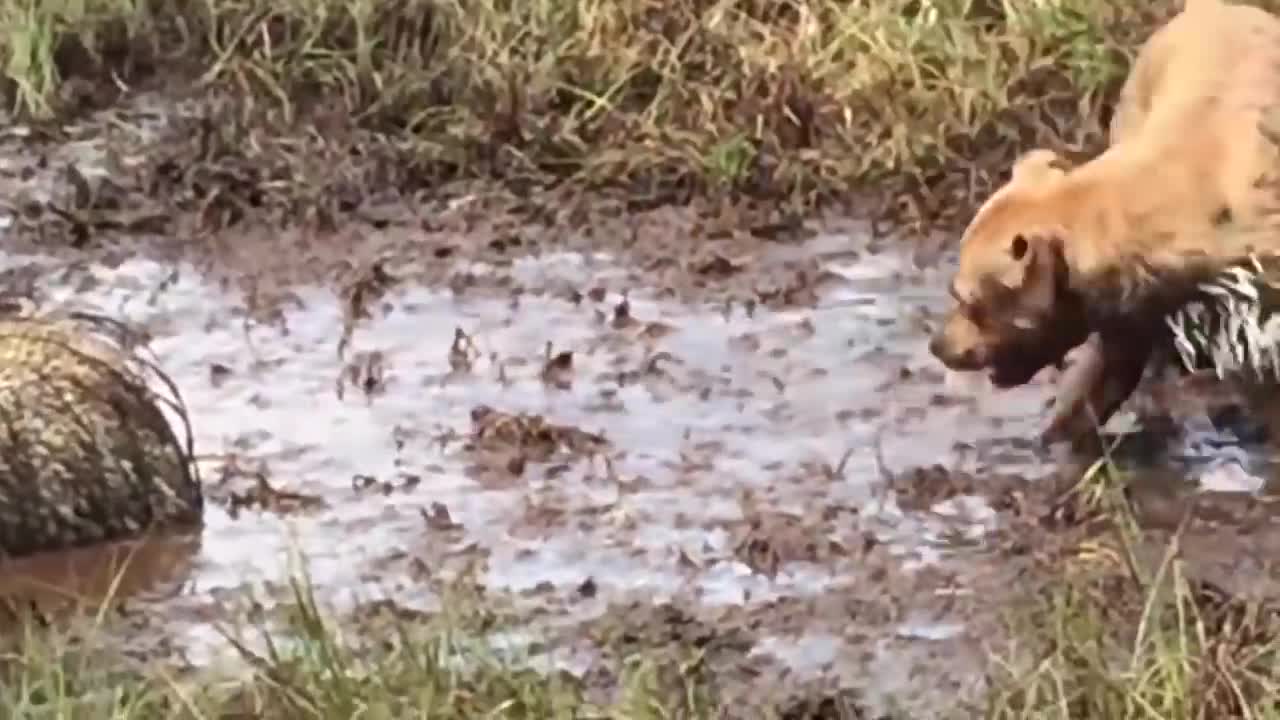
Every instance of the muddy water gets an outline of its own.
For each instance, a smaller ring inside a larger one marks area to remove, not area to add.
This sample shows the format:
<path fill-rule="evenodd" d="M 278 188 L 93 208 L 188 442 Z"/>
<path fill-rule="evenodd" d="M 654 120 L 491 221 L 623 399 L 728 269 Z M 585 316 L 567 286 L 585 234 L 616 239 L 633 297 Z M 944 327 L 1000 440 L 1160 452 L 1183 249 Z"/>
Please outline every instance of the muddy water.
<path fill-rule="evenodd" d="M 521 259 L 505 269 L 471 263 L 469 274 L 504 273 L 532 293 L 455 293 L 446 288 L 402 282 L 383 294 L 339 357 L 345 301 L 329 287 L 299 285 L 274 325 L 246 321 L 245 298 L 190 266 L 135 257 L 115 266 L 83 265 L 71 273 L 55 258 L 9 255 L 3 265 L 59 268 L 42 287 L 47 301 L 110 312 L 150 331 L 161 366 L 174 378 L 189 407 L 211 504 L 200 542 L 143 563 L 136 585 L 196 606 L 244 587 L 279 588 L 287 580 L 293 553 L 303 556 L 324 601 L 340 605 L 386 595 L 407 606 L 432 607 L 427 580 L 473 568 L 486 588 L 511 592 L 554 615 L 584 617 L 602 613 L 612 600 L 687 598 L 706 606 L 753 605 L 854 587 L 865 581 L 867 569 L 852 552 L 812 550 L 815 537 L 846 551 L 872 535 L 908 574 L 957 564 L 956 542 L 979 542 L 993 515 L 981 502 L 959 497 L 924 512 L 904 510 L 885 489 L 886 474 L 934 462 L 967 470 L 1043 476 L 1056 461 L 1035 443 L 1047 390 L 1041 383 L 996 395 L 948 385 L 924 346 L 928 317 L 944 304 L 945 269 L 917 272 L 904 254 L 843 255 L 855 239 L 821 235 L 800 251 L 824 257 L 836 280 L 825 285 L 818 307 L 781 311 L 680 303 L 641 289 L 623 296 L 610 292 L 573 300 L 537 288 L 602 286 L 631 271 L 608 255 L 561 253 Z M 608 446 L 593 454 L 564 451 L 520 467 L 466 447 L 478 406 L 504 413 L 527 414 L 606 438 Z M 849 622 L 836 617 L 832 627 L 767 637 L 756 650 L 814 668 L 849 652 L 839 634 Z M 884 651 L 906 657 L 964 630 L 954 618 L 907 608 L 884 618 L 897 641 Z M 801 529 L 799 550 L 774 537 L 771 572 L 757 572 L 743 538 L 769 522 Z M 1176 460 L 1204 468 L 1222 465 L 1220 431 L 1192 435 Z M 195 646 L 217 644 L 209 628 L 195 620 L 173 629 Z M 548 381 L 542 371 L 549 352 L 573 351 L 571 367 Z M 460 329 L 470 340 L 465 363 L 449 351 Z M 243 502 L 255 489 L 271 488 L 266 507 Z M 39 560 L 66 576 L 66 557 Z"/>

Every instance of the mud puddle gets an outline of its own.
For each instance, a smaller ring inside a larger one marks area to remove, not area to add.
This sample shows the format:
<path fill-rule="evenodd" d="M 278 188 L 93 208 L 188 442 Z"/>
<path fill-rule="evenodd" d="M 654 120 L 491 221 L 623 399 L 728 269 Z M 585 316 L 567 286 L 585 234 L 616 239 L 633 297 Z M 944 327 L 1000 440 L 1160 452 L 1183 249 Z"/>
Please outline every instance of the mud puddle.
<path fill-rule="evenodd" d="M 997 516 L 983 479 L 997 473 L 1015 485 L 1050 473 L 1057 461 L 1034 442 L 1048 389 L 1041 383 L 996 395 L 948 386 L 922 340 L 930 313 L 945 304 L 943 271 L 914 271 L 906 254 L 868 253 L 851 262 L 840 250 L 861 240 L 821 235 L 799 251 L 823 258 L 831 277 L 814 307 L 783 310 L 678 302 L 641 286 L 623 260 L 602 254 L 552 253 L 499 266 L 465 262 L 469 278 L 501 275 L 508 290 L 458 294 L 444 286 L 400 281 L 371 294 L 354 324 L 351 291 L 299 284 L 270 323 L 254 320 L 244 295 L 191 266 L 132 257 L 112 266 L 9 254 L 0 269 L 38 273 L 43 303 L 90 307 L 133 322 L 153 335 L 152 349 L 188 403 L 211 505 L 204 534 L 175 559 L 141 562 L 132 591 L 161 595 L 167 606 L 184 608 L 164 629 L 198 659 L 220 645 L 209 625 L 213 604 L 247 587 L 278 600 L 299 554 L 324 602 L 344 606 L 383 597 L 408 608 L 433 608 L 433 581 L 465 573 L 566 634 L 566 650 L 557 661 L 571 667 L 589 661 L 575 627 L 627 613 L 628 603 L 674 604 L 753 628 L 753 650 L 804 674 L 851 676 L 889 695 L 912 687 L 916 664 L 960 687 L 977 665 L 955 658 L 972 635 L 964 608 L 990 564 L 965 562 L 980 552 Z M 1189 478 L 1223 465 L 1224 430 L 1211 427 L 1161 457 Z M 886 487 L 886 478 L 935 464 L 968 470 L 973 486 L 929 488 L 929 473 L 913 475 L 921 491 L 907 501 Z M 66 557 L 30 563 L 65 577 Z M 394 278 L 411 274 L 393 259 L 382 268 Z M 578 287 L 570 297 L 545 287 Z"/>

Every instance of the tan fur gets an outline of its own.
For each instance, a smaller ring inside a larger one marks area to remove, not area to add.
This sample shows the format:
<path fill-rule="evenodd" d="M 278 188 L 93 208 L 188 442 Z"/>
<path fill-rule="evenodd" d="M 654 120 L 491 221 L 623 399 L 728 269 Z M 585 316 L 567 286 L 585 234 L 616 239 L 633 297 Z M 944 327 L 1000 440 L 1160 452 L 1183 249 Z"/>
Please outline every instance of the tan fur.
<path fill-rule="evenodd" d="M 1066 239 L 1066 261 L 1074 276 L 1089 277 L 1124 264 L 1130 255 L 1140 256 L 1156 267 L 1183 265 L 1188 254 L 1206 251 L 1235 254 L 1243 248 L 1232 242 L 1215 249 L 1208 240 L 1218 236 L 1212 222 L 1222 208 L 1230 208 L 1237 223 L 1253 222 L 1272 194 L 1254 185 L 1275 168 L 1276 149 L 1258 130 L 1264 114 L 1280 97 L 1280 21 L 1260 9 L 1212 0 L 1192 0 L 1185 11 L 1154 33 L 1137 60 L 1111 134 L 1118 140 L 1103 154 L 1069 173 L 1019 172 L 978 211 L 964 236 L 956 290 L 964 297 L 972 297 L 975 283 L 988 274 L 1017 275 L 1006 251 L 1013 234 L 1048 234 Z M 1049 150 L 1036 150 L 1021 161 L 1041 167 Z"/>
<path fill-rule="evenodd" d="M 1088 396 L 1096 414 L 1106 416 L 1133 390 L 1148 352 L 1146 331 L 1163 311 L 1180 304 L 1197 279 L 1253 251 L 1280 251 L 1280 223 L 1275 212 L 1276 189 L 1268 185 L 1280 154 L 1265 129 L 1280 98 L 1280 20 L 1260 9 L 1213 0 L 1188 0 L 1185 9 L 1147 39 L 1124 86 L 1110 130 L 1111 147 L 1089 162 L 1068 170 L 1049 150 L 1032 150 L 1015 163 L 1011 179 L 980 208 L 962 237 L 959 268 L 951 287 L 958 304 L 929 345 L 947 366 L 961 370 L 992 370 L 998 385 L 1020 384 L 1092 335 L 1103 346 L 1090 354 L 1107 369 L 1077 374 L 1091 385 L 1067 391 L 1074 413 L 1083 412 L 1078 396 Z M 1054 424 L 1080 425 L 1059 413 Z"/>

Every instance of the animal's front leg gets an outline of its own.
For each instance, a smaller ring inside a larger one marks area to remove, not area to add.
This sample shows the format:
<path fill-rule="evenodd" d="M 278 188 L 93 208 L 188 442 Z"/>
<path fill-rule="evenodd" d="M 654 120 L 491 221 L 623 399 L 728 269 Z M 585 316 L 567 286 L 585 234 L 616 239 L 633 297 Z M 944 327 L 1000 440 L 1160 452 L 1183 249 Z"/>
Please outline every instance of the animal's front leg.
<path fill-rule="evenodd" d="M 1060 381 L 1052 418 L 1041 437 L 1049 443 L 1077 439 L 1103 426 L 1132 394 L 1141 380 L 1155 345 L 1145 334 L 1131 330 L 1093 333 L 1077 350 L 1079 358 L 1064 374 Z"/>

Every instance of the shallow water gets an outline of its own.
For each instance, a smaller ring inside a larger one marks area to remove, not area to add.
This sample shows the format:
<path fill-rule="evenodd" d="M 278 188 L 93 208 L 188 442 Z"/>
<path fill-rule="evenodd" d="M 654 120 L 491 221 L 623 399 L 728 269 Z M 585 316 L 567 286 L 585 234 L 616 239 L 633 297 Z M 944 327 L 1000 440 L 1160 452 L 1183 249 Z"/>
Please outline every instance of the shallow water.
<path fill-rule="evenodd" d="M 620 295 L 580 303 L 530 292 L 518 298 L 403 284 L 383 295 L 372 319 L 361 322 L 343 359 L 338 357 L 343 301 L 328 287 L 297 287 L 279 325 L 246 324 L 244 298 L 189 267 L 134 257 L 113 268 L 89 266 L 75 280 L 43 287 L 50 300 L 108 312 L 146 328 L 154 337 L 152 349 L 187 401 L 210 495 L 226 492 L 217 484 L 231 454 L 244 466 L 258 467 L 274 489 L 318 496 L 326 506 L 287 513 L 210 505 L 199 547 L 156 574 L 184 580 L 184 597 L 212 597 L 247 586 L 277 586 L 289 577 L 291 552 L 300 552 L 324 601 L 339 604 L 386 595 L 407 606 L 432 606 L 422 577 L 446 575 L 480 560 L 482 584 L 581 615 L 598 614 L 613 597 L 660 599 L 692 595 L 708 605 L 764 602 L 780 596 L 812 594 L 858 582 L 852 559 L 782 562 L 774 578 L 755 573 L 734 552 L 735 533 L 747 518 L 748 503 L 804 519 L 852 508 L 862 525 L 823 525 L 845 539 L 869 527 L 909 569 L 956 562 L 948 542 L 979 538 L 992 521 L 990 509 L 968 498 L 955 498 L 927 513 L 905 513 L 883 487 L 884 472 L 932 463 L 1040 477 L 1054 462 L 1034 441 L 1048 389 L 1040 383 L 995 395 L 950 388 L 925 348 L 923 318 L 945 305 L 945 271 L 915 271 L 906 256 L 885 252 L 850 261 L 834 250 L 828 266 L 840 279 L 826 285 L 820 308 L 779 311 L 684 305 L 643 291 L 629 294 L 631 326 L 615 329 L 610 321 Z M 480 404 L 602 434 L 610 441 L 609 460 L 559 457 L 549 464 L 529 463 L 519 478 L 489 466 L 440 437 L 470 432 L 472 410 Z M 504 271 L 530 290 L 562 284 L 585 289 L 624 270 L 609 256 L 565 254 L 522 259 Z M 369 398 L 355 386 L 335 391 L 347 361 L 375 351 L 384 357 L 384 391 Z M 896 643 L 945 641 L 961 631 L 950 620 L 905 617 L 895 627 Z M 544 384 L 540 373 L 548 345 L 573 352 L 572 385 L 565 390 Z M 472 337 L 481 355 L 468 373 L 451 371 L 449 352 L 457 327 Z M 1221 462 L 1212 433 L 1194 436 L 1177 462 L 1208 467 Z M 461 530 L 440 530 L 424 518 L 438 503 Z M 803 654 L 834 655 L 830 639 L 816 631 Z M 848 244 L 846 237 L 815 238 L 807 250 L 819 253 Z M 206 627 L 195 621 L 181 629 L 197 645 L 213 639 Z M 9 255 L 3 265 L 61 264 L 53 259 Z M 633 374 L 657 353 L 668 353 L 658 372 Z M 577 591 L 590 578 L 596 591 L 589 599 Z M 499 270 L 472 264 L 473 275 Z"/>
<path fill-rule="evenodd" d="M 818 307 L 780 311 L 679 303 L 657 288 L 628 294 L 634 324 L 620 329 L 609 324 L 620 295 L 569 302 L 563 288 L 662 286 L 654 271 L 608 254 L 561 252 L 483 262 L 432 260 L 427 250 L 489 242 L 453 209 L 432 219 L 440 234 L 386 243 L 410 258 L 390 273 L 410 277 L 425 263 L 452 264 L 429 283 L 400 283 L 378 301 L 374 319 L 362 321 L 343 359 L 338 354 L 344 302 L 329 285 L 296 286 L 278 324 L 250 322 L 245 292 L 261 275 L 278 284 L 327 265 L 276 236 L 210 248 L 176 233 L 142 243 L 148 250 L 117 265 L 6 253 L 0 270 L 40 264 L 39 291 L 51 300 L 74 303 L 142 325 L 156 337 L 151 347 L 188 404 L 209 497 L 207 525 L 198 537 L 55 554 L 0 566 L 0 589 L 101 596 L 123 563 L 131 563 L 117 591 L 144 604 L 144 624 L 127 638 L 131 657 L 179 650 L 193 662 L 242 668 L 213 625 L 261 618 L 287 597 L 299 553 L 323 603 L 343 607 L 382 596 L 408 607 L 433 608 L 435 580 L 473 571 L 485 587 L 524 605 L 530 622 L 488 639 L 516 651 L 548 647 L 534 659 L 582 673 L 597 667 L 601 650 L 580 622 L 632 601 L 639 608 L 662 600 L 725 611 L 715 632 L 752 628 L 751 657 L 768 656 L 800 676 L 833 675 L 886 707 L 908 700 L 914 717 L 935 716 L 981 680 L 983 628 L 963 603 L 996 610 L 987 571 L 1010 560 L 983 543 L 997 517 L 980 497 L 960 496 L 917 508 L 901 507 L 885 475 L 936 463 L 984 478 L 993 473 L 1037 478 L 1058 468 L 1061 457 L 1036 447 L 1049 389 L 1044 381 L 999 394 L 952 382 L 926 350 L 927 324 L 948 302 L 945 289 L 954 257 L 927 271 L 914 268 L 904 247 L 872 252 L 861 223 L 802 242 L 684 241 L 685 223 L 635 223 L 649 234 L 673 234 L 677 269 L 689 251 L 721 248 L 763 264 L 755 279 L 768 286 L 779 263 L 817 257 L 834 276 L 820 285 Z M 111 178 L 151 153 L 173 118 L 200 109 L 142 96 L 125 124 L 95 120 L 71 128 L 69 141 L 41 147 L 16 124 L 0 138 L 0 227 L 30 200 L 75 196 L 63 175 L 69 162 L 91 179 Z M 1186 434 L 1172 439 L 1141 434 L 1122 448 L 1127 463 L 1150 469 L 1155 498 L 1167 494 L 1170 480 L 1192 479 L 1223 494 L 1224 515 L 1272 474 L 1277 452 L 1245 427 L 1192 418 Z M 604 434 L 613 443 L 603 459 L 562 455 L 513 475 L 491 458 L 468 453 L 451 435 L 467 436 L 479 405 Z M 1259 578 L 1280 549 L 1280 533 L 1238 535 L 1231 526 L 1183 547 L 1221 566 L 1218 579 Z M 322 508 L 230 508 L 258 470 L 275 491 L 315 496 Z M 347 363 L 371 352 L 385 356 L 386 389 L 371 398 L 352 385 L 335 392 Z M 539 376 L 547 345 L 574 352 L 571 387 L 551 388 Z M 448 351 L 457 327 L 473 337 L 481 352 L 469 373 L 452 373 Z M 496 280 L 457 294 L 443 285 L 451 272 Z M 146 259 L 149 252 L 191 254 L 201 265 Z M 382 251 L 384 240 L 364 227 L 350 233 Z M 164 213 L 135 191 L 124 199 Z M 524 289 L 518 301 L 493 287 Z M 670 238 L 642 238 L 660 251 Z M 876 549 L 859 554 L 871 535 Z"/>

